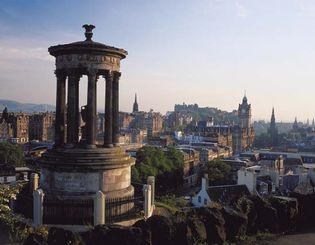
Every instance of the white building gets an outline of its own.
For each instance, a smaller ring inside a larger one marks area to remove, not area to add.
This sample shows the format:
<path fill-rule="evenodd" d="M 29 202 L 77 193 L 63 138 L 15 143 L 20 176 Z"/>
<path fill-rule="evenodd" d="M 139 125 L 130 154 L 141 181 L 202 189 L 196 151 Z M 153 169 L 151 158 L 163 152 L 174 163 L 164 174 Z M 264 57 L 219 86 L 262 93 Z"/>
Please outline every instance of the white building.
<path fill-rule="evenodd" d="M 229 185 L 213 186 L 209 186 L 208 183 L 208 178 L 205 176 L 202 180 L 201 190 L 193 197 L 191 201 L 193 206 L 196 207 L 202 207 L 206 206 L 211 205 L 212 202 L 218 202 L 223 204 L 227 204 L 232 200 L 243 195 L 248 195 L 250 194 L 246 185 Z"/>

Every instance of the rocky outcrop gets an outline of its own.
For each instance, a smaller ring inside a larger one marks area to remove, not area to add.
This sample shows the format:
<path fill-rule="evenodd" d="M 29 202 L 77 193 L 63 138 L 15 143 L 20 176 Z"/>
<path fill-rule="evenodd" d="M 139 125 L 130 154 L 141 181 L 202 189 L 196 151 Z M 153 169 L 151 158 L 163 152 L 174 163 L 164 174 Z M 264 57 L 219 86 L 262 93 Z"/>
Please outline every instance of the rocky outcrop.
<path fill-rule="evenodd" d="M 164 245 L 179 244 L 183 245 L 196 244 L 223 244 L 226 242 L 238 243 L 238 239 L 245 235 L 254 233 L 258 231 L 281 232 L 287 232 L 299 227 L 306 227 L 315 226 L 315 194 L 309 195 L 303 195 L 299 193 L 292 193 L 292 198 L 272 196 L 267 199 L 257 195 L 253 195 L 248 197 L 241 197 L 233 203 L 231 207 L 223 207 L 216 205 L 211 207 L 197 208 L 193 208 L 181 214 L 177 214 L 170 218 L 158 215 L 153 216 L 146 220 L 141 220 L 137 222 L 131 227 L 123 227 L 115 225 L 100 225 L 82 234 L 75 234 L 71 232 L 56 228 L 50 228 L 47 241 L 39 235 L 33 234 L 28 237 L 24 244 L 28 245 L 35 244 L 79 244 L 78 241 L 82 241 L 88 245 L 109 244 L 132 245 Z"/>
<path fill-rule="evenodd" d="M 222 209 L 223 217 L 225 221 L 225 225 L 224 226 L 226 234 L 226 238 L 228 241 L 235 242 L 241 237 L 245 235 L 246 235 L 247 227 L 248 220 L 246 215 L 231 208 L 226 207 Z"/>
<path fill-rule="evenodd" d="M 199 218 L 205 225 L 207 236 L 207 243 L 210 244 L 223 244 L 226 239 L 225 226 L 224 228 L 225 222 L 220 208 L 209 208 L 205 207 L 207 208 L 201 208 L 196 210 L 196 213 Z"/>

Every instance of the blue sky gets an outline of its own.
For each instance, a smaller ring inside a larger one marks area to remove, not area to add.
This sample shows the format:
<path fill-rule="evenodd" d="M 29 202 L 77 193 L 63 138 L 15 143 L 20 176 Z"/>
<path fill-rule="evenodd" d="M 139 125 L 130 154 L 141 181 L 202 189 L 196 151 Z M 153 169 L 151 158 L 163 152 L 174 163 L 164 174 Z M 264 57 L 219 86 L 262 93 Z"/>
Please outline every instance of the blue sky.
<path fill-rule="evenodd" d="M 137 92 L 139 105 L 141 110 L 153 109 L 164 113 L 173 109 L 174 103 L 197 103 L 201 106 L 217 107 L 230 111 L 237 108 L 245 90 L 252 105 L 254 119 L 269 119 L 274 105 L 277 120 L 293 121 L 295 116 L 302 120 L 315 117 L 315 1 L 309 0 L 159 0 L 108 1 L 94 0 L 89 1 L 69 0 L 60 1 L 24 0 L 1 0 L 0 9 L 0 98 L 18 100 L 22 102 L 55 103 L 55 94 L 54 59 L 47 53 L 47 48 L 52 45 L 76 41 L 84 39 L 82 25 L 87 23 L 96 25 L 94 40 L 125 49 L 130 53 L 122 63 L 122 70 L 120 102 L 121 110 L 131 111 L 135 92 Z M 100 82 L 98 88 L 99 97 L 98 108 L 104 108 L 104 84 Z M 85 84 L 83 80 L 81 88 L 81 105 L 86 101 Z"/>

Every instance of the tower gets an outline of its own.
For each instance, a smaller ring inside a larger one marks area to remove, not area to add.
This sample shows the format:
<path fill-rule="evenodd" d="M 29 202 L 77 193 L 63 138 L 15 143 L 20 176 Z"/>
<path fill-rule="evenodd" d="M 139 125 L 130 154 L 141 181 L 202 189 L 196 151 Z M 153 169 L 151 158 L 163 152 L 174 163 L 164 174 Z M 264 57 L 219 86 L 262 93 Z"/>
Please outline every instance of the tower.
<path fill-rule="evenodd" d="M 242 101 L 242 104 L 239 104 L 238 112 L 238 116 L 241 129 L 242 128 L 249 128 L 251 125 L 251 105 L 249 104 L 248 103 L 247 99 L 246 94 L 245 94 Z"/>
<path fill-rule="evenodd" d="M 272 146 L 276 146 L 278 143 L 278 131 L 276 127 L 275 115 L 274 110 L 274 106 L 272 109 L 271 121 L 270 122 L 269 132 L 268 132 L 271 138 L 271 142 Z"/>
<path fill-rule="evenodd" d="M 254 138 L 254 130 L 251 124 L 251 104 L 248 104 L 248 100 L 247 99 L 246 94 L 245 94 L 242 101 L 242 104 L 239 104 L 238 111 L 238 124 L 233 127 L 233 149 L 234 153 L 239 153 L 250 148 L 252 146 Z"/>
<path fill-rule="evenodd" d="M 119 145 L 119 93 L 120 63 L 128 55 L 127 51 L 100 43 L 92 40 L 94 25 L 84 25 L 86 40 L 67 44 L 52 46 L 48 49 L 50 55 L 55 57 L 56 71 L 55 69 L 57 87 L 56 100 L 55 141 L 54 147 L 43 154 L 39 161 L 41 171 L 40 180 L 41 189 L 45 196 L 43 207 L 43 219 L 45 224 L 58 224 L 64 220 L 72 225 L 81 225 L 93 222 L 93 204 L 96 194 L 105 195 L 106 201 L 126 199 L 134 196 L 134 189 L 131 183 L 131 167 L 136 162 Z M 106 88 L 103 92 L 105 99 L 105 123 L 104 144 L 100 146 L 96 140 L 97 128 L 97 88 L 100 83 L 104 84 Z M 87 105 L 79 107 L 79 92 L 80 80 L 83 75 L 88 77 L 87 97 Z M 133 207 L 121 203 L 114 207 L 110 207 L 105 211 L 120 216 Z M 78 138 L 80 129 L 82 133 L 82 139 Z M 81 117 L 85 124 L 81 127 Z"/>
<path fill-rule="evenodd" d="M 135 94 L 135 100 L 133 104 L 133 113 L 140 111 L 139 110 L 137 100 L 137 94 Z"/>

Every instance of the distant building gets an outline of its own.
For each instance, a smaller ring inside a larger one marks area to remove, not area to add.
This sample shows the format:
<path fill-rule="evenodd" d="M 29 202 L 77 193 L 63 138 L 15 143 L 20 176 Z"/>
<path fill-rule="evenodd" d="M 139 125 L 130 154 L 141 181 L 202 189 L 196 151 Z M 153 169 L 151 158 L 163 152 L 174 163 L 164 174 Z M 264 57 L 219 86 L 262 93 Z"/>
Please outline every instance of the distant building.
<path fill-rule="evenodd" d="M 251 104 L 248 104 L 247 98 L 246 95 L 243 98 L 242 104 L 239 104 L 238 113 L 238 120 L 239 120 L 238 124 L 233 127 L 233 149 L 234 153 L 240 153 L 246 150 L 251 148 L 254 140 L 254 131 L 253 127 L 251 123 Z"/>
<path fill-rule="evenodd" d="M 190 124 L 190 125 L 186 127 L 185 132 L 186 135 L 190 135 L 196 137 L 198 137 L 201 141 L 215 143 L 221 146 L 233 147 L 232 146 L 232 130 L 230 126 L 226 125 L 220 126 L 222 125 L 213 125 L 213 121 L 210 117 L 207 121 L 199 121 L 197 125 Z"/>
<path fill-rule="evenodd" d="M 7 108 L 5 108 L 2 113 L 0 117 L 0 142 L 7 141 L 9 141 L 13 136 L 13 131 L 11 122 L 9 120 L 9 116 Z"/>
<path fill-rule="evenodd" d="M 139 112 L 139 109 L 137 99 L 137 94 L 135 94 L 135 100 L 133 104 L 133 113 L 138 112 Z"/>
<path fill-rule="evenodd" d="M 196 207 L 202 207 L 207 206 L 214 202 L 216 202 L 220 203 L 224 205 L 227 205 L 236 198 L 243 196 L 247 196 L 250 194 L 248 189 L 247 189 L 246 185 L 229 185 L 213 186 L 209 186 L 209 181 L 207 176 L 205 176 L 202 180 L 201 190 L 194 196 L 192 198 L 192 205 Z"/>
<path fill-rule="evenodd" d="M 278 130 L 276 126 L 275 116 L 274 109 L 273 107 L 272 112 L 270 126 L 268 132 L 271 138 L 271 142 L 272 146 L 277 146 L 278 144 Z"/>
<path fill-rule="evenodd" d="M 13 131 L 13 136 L 11 140 L 14 143 L 27 143 L 29 140 L 29 116 L 24 113 L 19 113 L 15 114 L 11 113 L 13 114 L 9 114 L 9 121 L 11 122 Z"/>
<path fill-rule="evenodd" d="M 54 139 L 54 113 L 44 112 L 46 113 L 39 113 L 33 114 L 29 116 L 29 140 L 48 141 L 53 141 Z"/>

